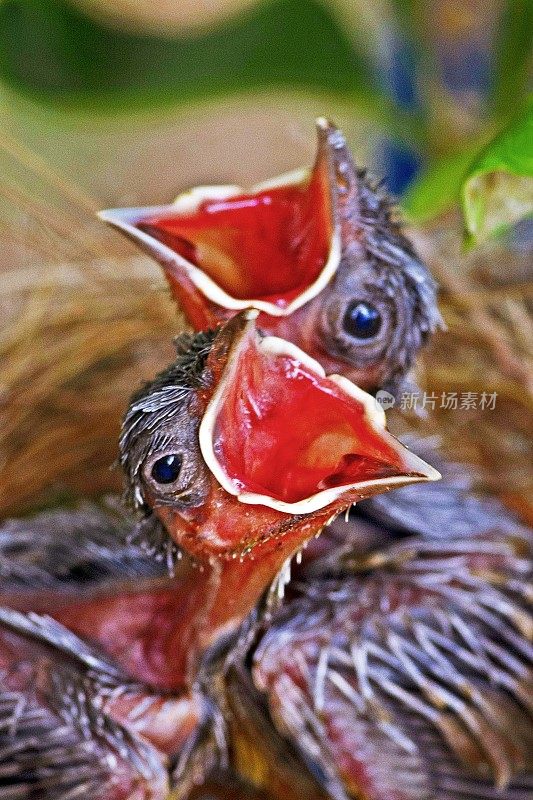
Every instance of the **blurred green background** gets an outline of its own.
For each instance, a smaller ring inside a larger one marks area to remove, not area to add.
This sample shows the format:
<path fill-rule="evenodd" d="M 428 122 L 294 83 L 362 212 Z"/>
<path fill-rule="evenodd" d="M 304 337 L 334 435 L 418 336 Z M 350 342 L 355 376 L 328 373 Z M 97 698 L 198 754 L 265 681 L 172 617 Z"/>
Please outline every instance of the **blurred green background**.
<path fill-rule="evenodd" d="M 165 202 L 188 184 L 228 181 L 247 184 L 311 161 L 314 147 L 313 119 L 317 114 L 331 116 L 346 132 L 359 162 L 370 166 L 402 201 L 407 218 L 422 224 L 462 203 L 466 242 L 474 243 L 532 213 L 533 139 L 532 106 L 528 98 L 532 66 L 533 0 L 283 0 L 158 0 L 3 0 L 0 4 L 0 113 L 5 149 L 22 147 L 47 163 L 101 205 Z"/>

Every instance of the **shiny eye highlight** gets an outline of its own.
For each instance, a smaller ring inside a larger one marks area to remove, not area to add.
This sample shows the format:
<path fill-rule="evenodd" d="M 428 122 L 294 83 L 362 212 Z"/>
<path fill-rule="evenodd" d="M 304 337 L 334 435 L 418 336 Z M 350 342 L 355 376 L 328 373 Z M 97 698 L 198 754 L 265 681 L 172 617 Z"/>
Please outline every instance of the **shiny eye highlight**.
<path fill-rule="evenodd" d="M 348 306 L 345 313 L 342 324 L 344 331 L 354 338 L 361 340 L 365 340 L 373 338 L 379 333 L 382 325 L 382 318 L 380 313 L 372 304 L 359 300 L 354 300 Z"/>
<path fill-rule="evenodd" d="M 182 465 L 182 457 L 178 454 L 168 454 L 154 462 L 151 471 L 151 476 L 158 484 L 170 484 L 176 481 L 180 473 Z"/>

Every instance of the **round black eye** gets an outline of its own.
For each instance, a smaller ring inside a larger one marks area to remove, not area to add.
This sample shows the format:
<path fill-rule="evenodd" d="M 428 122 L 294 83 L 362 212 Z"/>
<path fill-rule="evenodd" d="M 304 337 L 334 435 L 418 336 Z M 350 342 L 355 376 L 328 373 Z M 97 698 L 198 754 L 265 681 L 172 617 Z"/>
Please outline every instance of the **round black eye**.
<path fill-rule="evenodd" d="M 348 306 L 343 319 L 343 325 L 344 331 L 354 338 L 361 339 L 369 339 L 374 337 L 379 333 L 382 323 L 381 313 L 372 305 L 364 301 L 354 300 Z"/>
<path fill-rule="evenodd" d="M 176 454 L 169 454 L 159 459 L 152 465 L 151 476 L 157 483 L 166 484 L 172 483 L 178 478 L 182 464 L 182 459 L 180 455 Z"/>

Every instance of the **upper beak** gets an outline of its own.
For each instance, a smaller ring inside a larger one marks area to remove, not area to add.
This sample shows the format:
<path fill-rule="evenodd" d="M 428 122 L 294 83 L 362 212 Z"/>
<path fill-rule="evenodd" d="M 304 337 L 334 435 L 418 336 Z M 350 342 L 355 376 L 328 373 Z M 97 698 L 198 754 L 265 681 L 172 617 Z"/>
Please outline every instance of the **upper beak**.
<path fill-rule="evenodd" d="M 339 211 L 338 165 L 350 157 L 338 129 L 320 118 L 317 122 L 318 148 L 313 169 L 303 169 L 274 179 L 246 191 L 237 186 L 200 186 L 182 194 L 170 205 L 135 208 L 112 209 L 100 212 L 100 218 L 123 232 L 162 265 L 173 291 L 193 325 L 199 328 L 228 318 L 229 313 L 253 307 L 275 317 L 288 316 L 322 291 L 337 270 L 341 256 L 341 225 Z"/>

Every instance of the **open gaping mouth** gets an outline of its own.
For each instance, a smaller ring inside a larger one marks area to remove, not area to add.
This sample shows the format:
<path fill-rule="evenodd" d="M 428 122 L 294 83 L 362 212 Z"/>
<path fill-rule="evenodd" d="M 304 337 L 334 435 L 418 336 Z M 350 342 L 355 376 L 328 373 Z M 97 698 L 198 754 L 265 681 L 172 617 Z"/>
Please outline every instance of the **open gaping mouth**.
<path fill-rule="evenodd" d="M 274 316 L 288 315 L 317 295 L 329 281 L 338 268 L 341 254 L 340 229 L 335 211 L 336 195 L 335 153 L 332 141 L 332 127 L 324 120 L 318 120 L 319 141 L 318 154 L 312 170 L 300 170 L 255 187 L 247 193 L 235 186 L 198 187 L 178 197 L 174 204 L 157 207 L 114 209 L 101 212 L 101 218 L 124 232 L 162 263 L 169 279 L 179 285 L 188 282 L 207 300 L 224 309 L 239 310 L 254 307 Z"/>
<path fill-rule="evenodd" d="M 204 414 L 200 427 L 200 445 L 204 460 L 222 487 L 243 503 L 264 505 L 290 514 L 309 513 L 325 508 L 347 493 L 353 495 L 352 501 L 407 483 L 439 479 L 439 473 L 407 449 L 387 431 L 384 413 L 372 397 L 340 375 L 326 376 L 321 366 L 293 344 L 273 336 L 261 337 L 256 330 L 253 313 L 248 311 L 247 320 L 233 340 L 226 363 Z"/>

